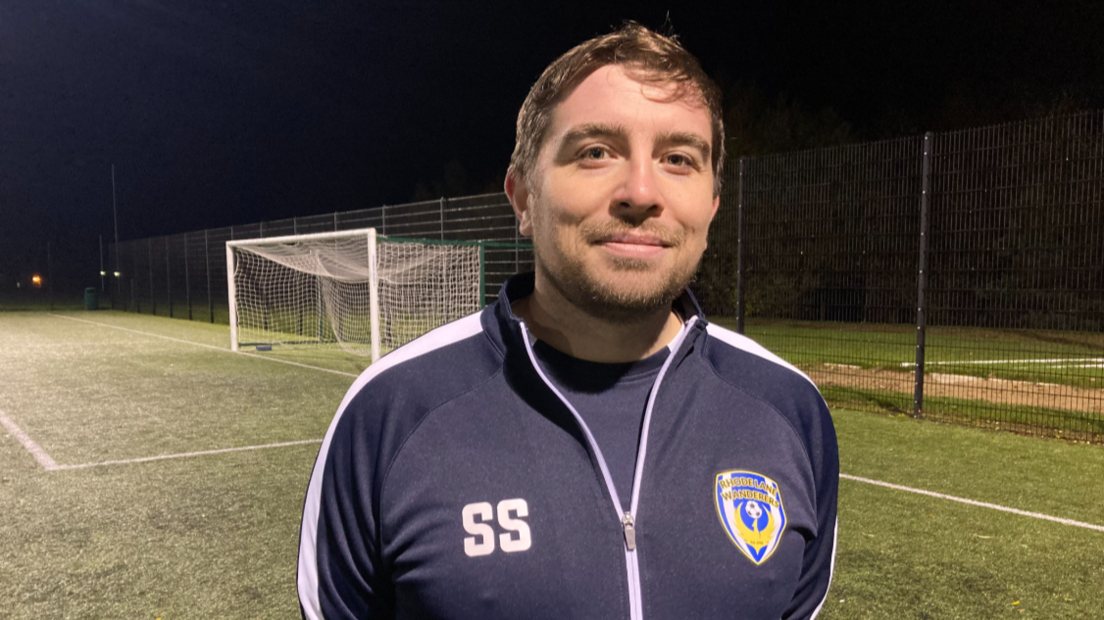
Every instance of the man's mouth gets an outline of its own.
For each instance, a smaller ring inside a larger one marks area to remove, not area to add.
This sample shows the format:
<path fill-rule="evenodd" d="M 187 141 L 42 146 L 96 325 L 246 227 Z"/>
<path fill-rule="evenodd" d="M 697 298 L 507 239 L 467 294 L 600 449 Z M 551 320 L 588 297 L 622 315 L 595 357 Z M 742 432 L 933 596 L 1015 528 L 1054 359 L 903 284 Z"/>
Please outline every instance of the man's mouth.
<path fill-rule="evenodd" d="M 658 255 L 672 245 L 657 235 L 645 233 L 619 233 L 599 239 L 596 243 L 614 254 L 628 258 L 650 258 Z"/>

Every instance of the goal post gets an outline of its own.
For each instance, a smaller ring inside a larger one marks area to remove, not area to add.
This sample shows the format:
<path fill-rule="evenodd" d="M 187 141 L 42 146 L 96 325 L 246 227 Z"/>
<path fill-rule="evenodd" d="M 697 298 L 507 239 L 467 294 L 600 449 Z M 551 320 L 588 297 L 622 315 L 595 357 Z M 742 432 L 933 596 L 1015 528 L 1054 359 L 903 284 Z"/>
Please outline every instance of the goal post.
<path fill-rule="evenodd" d="M 477 311 L 483 306 L 484 256 L 481 242 L 378 237 L 374 228 L 355 230 L 232 241 L 226 243 L 232 351 L 249 346 L 306 346 L 336 348 L 375 359 L 438 326 Z"/>
<path fill-rule="evenodd" d="M 373 363 L 379 359 L 380 355 L 379 302 L 378 255 L 376 229 L 368 229 L 368 238 L 369 290 L 369 309 L 371 318 L 370 329 L 370 355 Z"/>

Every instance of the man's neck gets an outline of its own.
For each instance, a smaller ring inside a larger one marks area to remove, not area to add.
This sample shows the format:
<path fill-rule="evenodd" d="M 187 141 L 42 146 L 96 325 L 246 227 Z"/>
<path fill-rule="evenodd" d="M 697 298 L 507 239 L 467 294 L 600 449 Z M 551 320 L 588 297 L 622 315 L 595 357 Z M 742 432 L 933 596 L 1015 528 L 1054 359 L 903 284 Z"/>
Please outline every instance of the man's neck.
<path fill-rule="evenodd" d="M 678 334 L 682 324 L 680 317 L 670 309 L 661 309 L 649 315 L 642 315 L 638 321 L 627 322 L 623 321 L 612 322 L 592 316 L 570 302 L 553 286 L 538 275 L 533 294 L 512 304 L 513 313 L 523 319 L 535 337 L 562 352 L 583 360 L 608 363 L 620 363 L 640 360 L 656 353 L 671 343 Z"/>

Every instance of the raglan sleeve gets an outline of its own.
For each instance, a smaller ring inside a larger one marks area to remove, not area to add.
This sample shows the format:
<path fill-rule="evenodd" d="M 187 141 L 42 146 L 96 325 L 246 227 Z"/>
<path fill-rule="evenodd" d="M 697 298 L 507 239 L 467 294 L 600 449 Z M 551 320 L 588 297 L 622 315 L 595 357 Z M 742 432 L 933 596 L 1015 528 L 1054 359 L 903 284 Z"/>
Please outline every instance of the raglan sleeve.
<path fill-rule="evenodd" d="M 809 405 L 812 415 L 807 416 L 808 422 L 805 439 L 811 464 L 815 487 L 817 531 L 816 536 L 807 542 L 804 551 L 802 569 L 792 601 L 782 617 L 786 619 L 802 620 L 816 618 L 826 600 L 834 566 L 837 537 L 837 505 L 839 482 L 839 459 L 838 446 L 833 424 L 827 406 L 817 392 L 815 399 L 811 398 Z"/>
<path fill-rule="evenodd" d="M 361 394 L 342 406 L 327 432 L 312 472 L 305 501 L 301 527 L 297 582 L 301 613 L 305 620 L 381 619 L 394 617 L 393 596 L 388 573 L 382 560 L 379 517 L 379 471 L 381 467 L 381 423 L 365 410 L 371 407 L 371 399 Z"/>

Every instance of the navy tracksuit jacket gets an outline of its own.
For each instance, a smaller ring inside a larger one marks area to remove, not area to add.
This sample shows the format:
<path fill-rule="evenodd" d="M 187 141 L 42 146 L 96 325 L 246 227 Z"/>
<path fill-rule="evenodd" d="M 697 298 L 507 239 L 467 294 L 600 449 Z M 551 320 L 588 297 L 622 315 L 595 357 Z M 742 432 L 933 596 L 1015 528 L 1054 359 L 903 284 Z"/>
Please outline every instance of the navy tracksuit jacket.
<path fill-rule="evenodd" d="M 497 302 L 480 312 L 435 330 L 382 358 L 359 377 L 344 399 L 324 439 L 309 485 L 302 524 L 298 577 L 300 604 L 305 618 L 619 619 L 814 618 L 826 597 L 835 553 L 839 455 L 831 419 L 819 392 L 804 375 L 748 339 L 706 322 L 688 293 L 678 301 L 688 319 L 652 389 L 641 432 L 631 505 L 621 506 L 600 451 L 583 422 L 536 365 L 525 326 L 510 310 L 510 302 L 532 293 L 533 275 L 512 277 Z"/>

